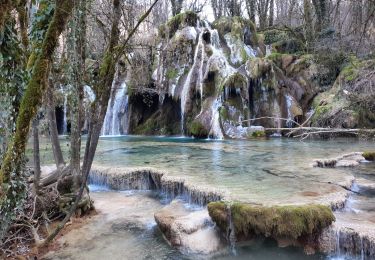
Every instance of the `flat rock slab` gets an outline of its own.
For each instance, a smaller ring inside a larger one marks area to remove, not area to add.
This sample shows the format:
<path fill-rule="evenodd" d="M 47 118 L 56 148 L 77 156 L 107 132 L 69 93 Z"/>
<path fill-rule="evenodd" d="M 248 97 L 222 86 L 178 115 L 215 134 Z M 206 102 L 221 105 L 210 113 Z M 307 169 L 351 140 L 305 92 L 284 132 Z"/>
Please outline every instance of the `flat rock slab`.
<path fill-rule="evenodd" d="M 355 153 L 351 153 L 340 156 L 335 158 L 325 159 L 315 159 L 313 163 L 314 168 L 315 167 L 328 168 L 343 167 L 354 167 L 359 165 L 359 163 L 365 161 L 365 159 L 362 154 L 361 152 L 353 152 Z"/>
<path fill-rule="evenodd" d="M 155 213 L 155 219 L 160 229 L 170 244 L 177 247 L 184 252 L 202 254 L 211 254 L 216 252 L 223 248 L 223 244 L 221 240 L 220 235 L 214 226 L 214 224 L 208 214 L 207 208 L 205 209 L 194 211 L 187 209 L 181 201 L 173 201 L 172 203 Z"/>

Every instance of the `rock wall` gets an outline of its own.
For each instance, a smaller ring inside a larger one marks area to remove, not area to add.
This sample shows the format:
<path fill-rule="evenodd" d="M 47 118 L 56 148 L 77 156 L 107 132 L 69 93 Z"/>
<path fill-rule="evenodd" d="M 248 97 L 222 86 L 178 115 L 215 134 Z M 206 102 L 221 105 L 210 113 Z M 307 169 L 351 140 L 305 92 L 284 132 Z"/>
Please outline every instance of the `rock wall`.
<path fill-rule="evenodd" d="M 130 69 L 127 80 L 132 90 L 129 99 L 129 134 L 164 135 L 185 135 L 205 138 L 209 136 L 217 138 L 246 138 L 254 136 L 263 131 L 263 127 L 291 127 L 305 118 L 308 113 L 313 97 L 317 94 L 318 89 L 313 79 L 317 70 L 312 58 L 307 55 L 297 56 L 286 54 L 270 53 L 270 47 L 264 44 L 264 35 L 257 33 L 255 26 L 248 20 L 238 17 L 224 17 L 211 24 L 199 18 L 195 13 L 187 12 L 174 17 L 159 29 L 157 51 L 152 53 L 152 74 L 146 87 L 138 83 L 140 75 Z"/>

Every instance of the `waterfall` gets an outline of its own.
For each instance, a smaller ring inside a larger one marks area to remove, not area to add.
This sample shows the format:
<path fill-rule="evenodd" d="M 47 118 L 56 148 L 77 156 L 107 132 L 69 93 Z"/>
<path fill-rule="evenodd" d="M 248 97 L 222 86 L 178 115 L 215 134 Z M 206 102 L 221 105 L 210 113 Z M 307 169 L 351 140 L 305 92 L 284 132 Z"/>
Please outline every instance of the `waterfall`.
<path fill-rule="evenodd" d="M 112 91 L 108 107 L 107 108 L 106 114 L 102 130 L 102 135 L 110 135 L 114 136 L 124 134 L 127 132 L 128 120 L 127 121 L 128 100 L 129 98 L 127 94 L 127 86 L 125 82 L 122 82 L 119 89 Z M 125 114 L 125 119 L 126 117 L 124 129 L 121 129 L 120 118 L 120 114 Z"/>
<path fill-rule="evenodd" d="M 294 119 L 291 111 L 291 107 L 293 102 L 293 98 L 289 95 L 286 95 L 287 106 L 288 116 L 288 121 L 286 123 L 288 128 L 292 128 L 294 123 Z"/>
<path fill-rule="evenodd" d="M 68 95 L 64 94 L 64 101 L 63 114 L 64 112 L 63 119 L 63 133 L 64 135 L 67 134 L 67 96 Z"/>
<path fill-rule="evenodd" d="M 215 100 L 211 108 L 212 110 L 212 117 L 210 135 L 211 135 L 218 139 L 224 139 L 220 124 L 220 116 L 219 109 L 222 105 L 222 104 L 221 100 L 217 99 L 219 100 Z"/>
<path fill-rule="evenodd" d="M 231 205 L 227 205 L 228 219 L 229 226 L 227 228 L 227 238 L 230 248 L 230 250 L 233 255 L 237 255 L 236 248 L 235 249 L 236 240 L 235 229 L 234 224 L 232 218 Z"/>
<path fill-rule="evenodd" d="M 197 66 L 198 62 L 200 62 L 198 75 L 195 82 L 199 82 L 201 91 L 201 97 L 203 92 L 201 83 L 202 79 L 203 55 L 204 55 L 203 38 L 202 36 L 205 30 L 201 30 L 198 37 L 198 42 L 195 51 L 193 64 L 191 68 L 188 73 L 187 77 L 182 89 L 180 99 L 181 97 L 181 132 L 184 136 L 185 111 L 187 100 L 191 97 L 189 97 L 192 78 L 192 76 Z M 199 51 L 201 51 L 201 55 L 200 60 L 198 59 Z"/>

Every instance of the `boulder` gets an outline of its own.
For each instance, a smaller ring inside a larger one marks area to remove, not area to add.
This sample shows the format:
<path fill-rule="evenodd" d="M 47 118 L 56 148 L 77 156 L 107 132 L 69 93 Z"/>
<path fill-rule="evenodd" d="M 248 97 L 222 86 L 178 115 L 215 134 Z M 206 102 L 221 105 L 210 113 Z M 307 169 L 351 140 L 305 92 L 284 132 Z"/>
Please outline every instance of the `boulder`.
<path fill-rule="evenodd" d="M 223 244 L 217 231 L 214 226 L 214 224 L 210 218 L 207 210 L 202 210 L 194 211 L 187 209 L 181 201 L 173 201 L 172 203 L 155 213 L 154 217 L 160 229 L 171 245 L 177 247 L 182 251 L 191 253 L 208 254 L 216 252 L 221 249 Z"/>

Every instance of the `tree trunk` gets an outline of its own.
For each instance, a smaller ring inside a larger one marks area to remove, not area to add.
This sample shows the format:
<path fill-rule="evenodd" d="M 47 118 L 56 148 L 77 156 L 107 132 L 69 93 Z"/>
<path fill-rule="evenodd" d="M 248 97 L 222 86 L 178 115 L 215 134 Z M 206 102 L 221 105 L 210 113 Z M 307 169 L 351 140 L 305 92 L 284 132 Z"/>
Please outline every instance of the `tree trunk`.
<path fill-rule="evenodd" d="M 78 191 L 80 186 L 80 175 L 81 171 L 80 166 L 81 142 L 81 135 L 82 123 L 83 109 L 82 105 L 83 99 L 83 81 L 82 76 L 85 70 L 85 66 L 84 64 L 85 58 L 86 26 L 86 0 L 81 0 L 75 10 L 75 15 L 76 19 L 73 23 L 74 38 L 73 42 L 74 46 L 72 54 L 75 61 L 73 64 L 74 83 L 76 87 L 71 98 L 71 136 L 71 165 L 74 178 L 74 190 Z"/>
<path fill-rule="evenodd" d="M 40 161 L 40 157 L 39 138 L 39 133 L 38 128 L 39 122 L 38 118 L 35 118 L 32 123 L 33 129 L 33 149 L 34 169 L 34 182 L 33 180 L 34 186 L 34 191 L 36 195 L 40 195 L 40 184 L 39 186 L 40 180 L 41 170 Z"/>
<path fill-rule="evenodd" d="M 172 15 L 174 16 L 180 13 L 181 13 L 182 9 L 182 6 L 183 0 L 170 0 L 172 8 Z"/>
<path fill-rule="evenodd" d="M 256 13 L 256 4 L 255 0 L 247 0 L 246 2 L 246 6 L 248 14 L 250 20 L 255 24 L 256 20 L 255 21 Z"/>
<path fill-rule="evenodd" d="M 310 0 L 304 0 L 304 11 L 305 29 L 305 33 L 307 42 L 307 46 L 309 47 L 313 41 L 314 36 L 313 31 L 313 22 L 311 8 L 312 10 Z"/>
<path fill-rule="evenodd" d="M 12 5 L 12 0 L 0 0 L 0 31 L 2 30 L 7 17 L 11 9 Z"/>
<path fill-rule="evenodd" d="M 269 17 L 269 26 L 272 27 L 274 23 L 274 10 L 275 6 L 274 4 L 274 0 L 270 0 Z"/>
<path fill-rule="evenodd" d="M 47 117 L 49 126 L 49 130 L 52 147 L 52 149 L 55 161 L 57 168 L 62 168 L 65 164 L 60 144 L 58 137 L 58 132 L 56 119 L 55 108 L 54 99 L 53 94 L 54 86 L 51 80 L 49 80 L 49 86 L 47 90 L 47 96 L 46 94 L 47 104 Z"/>
<path fill-rule="evenodd" d="M 30 124 L 32 120 L 36 115 L 37 111 L 40 106 L 48 84 L 47 80 L 50 64 L 52 60 L 54 51 L 57 45 L 59 36 L 64 29 L 67 20 L 71 12 L 73 6 L 74 0 L 60 0 L 56 2 L 56 8 L 44 40 L 40 53 L 39 53 L 29 82 L 25 93 L 21 103 L 19 115 L 18 114 L 14 140 L 8 147 L 0 173 L 0 186 L 4 183 L 8 183 L 11 175 L 14 171 L 21 163 L 22 157 L 24 154 L 30 128 Z M 19 178 L 19 169 L 15 171 L 15 179 Z M 5 195 L 2 191 L 1 193 L 1 198 Z"/>
<path fill-rule="evenodd" d="M 327 15 L 327 0 L 312 0 L 315 9 L 316 17 L 316 23 L 315 30 L 316 32 L 320 32 L 324 29 L 326 28 L 328 19 Z"/>
<path fill-rule="evenodd" d="M 20 28 L 21 38 L 22 43 L 26 53 L 26 57 L 28 57 L 28 44 L 29 46 L 28 34 L 27 29 L 28 31 L 28 18 L 26 10 L 27 0 L 20 0 L 18 5 L 16 8 L 18 15 L 18 20 Z"/>
<path fill-rule="evenodd" d="M 267 26 L 268 17 L 269 1 L 271 0 L 259 0 L 258 3 L 258 9 L 259 21 L 259 25 L 261 30 L 266 28 Z"/>

